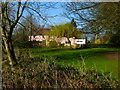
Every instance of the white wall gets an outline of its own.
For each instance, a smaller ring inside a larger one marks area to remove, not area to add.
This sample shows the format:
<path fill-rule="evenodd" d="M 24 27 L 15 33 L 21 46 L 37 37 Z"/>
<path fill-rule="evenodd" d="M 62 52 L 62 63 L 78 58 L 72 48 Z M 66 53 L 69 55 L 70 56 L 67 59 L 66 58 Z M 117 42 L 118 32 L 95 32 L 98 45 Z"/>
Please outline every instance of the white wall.
<path fill-rule="evenodd" d="M 86 44 L 86 39 L 75 39 L 75 43 L 78 44 Z"/>

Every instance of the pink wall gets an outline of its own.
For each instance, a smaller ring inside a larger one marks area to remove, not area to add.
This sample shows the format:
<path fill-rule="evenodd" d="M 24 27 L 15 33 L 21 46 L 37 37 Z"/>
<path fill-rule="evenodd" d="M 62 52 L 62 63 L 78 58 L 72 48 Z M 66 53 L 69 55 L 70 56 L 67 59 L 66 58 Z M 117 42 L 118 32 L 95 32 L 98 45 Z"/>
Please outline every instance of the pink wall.
<path fill-rule="evenodd" d="M 48 36 L 44 36 L 44 37 L 41 35 L 36 35 L 38 36 L 33 37 L 35 36 L 29 36 L 29 41 L 33 41 L 33 40 L 37 41 L 41 41 L 46 40 L 47 41 L 51 41 L 55 40 L 56 42 L 66 45 L 64 46 L 68 46 L 70 45 L 65 43 L 69 41 L 68 40 L 66 37 L 59 38 L 53 37 L 50 38 L 50 40 L 48 40 Z M 74 38 L 69 38 L 70 42 L 71 40 L 71 45 L 76 45 L 75 42 L 75 38 L 73 37 Z"/>

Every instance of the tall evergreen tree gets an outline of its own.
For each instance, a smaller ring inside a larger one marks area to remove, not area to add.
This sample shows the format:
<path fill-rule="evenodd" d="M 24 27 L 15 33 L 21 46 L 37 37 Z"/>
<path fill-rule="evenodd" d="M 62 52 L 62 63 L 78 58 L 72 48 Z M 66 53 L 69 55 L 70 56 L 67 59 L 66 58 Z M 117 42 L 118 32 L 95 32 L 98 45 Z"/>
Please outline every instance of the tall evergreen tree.
<path fill-rule="evenodd" d="M 73 27 L 77 28 L 76 21 L 75 23 L 74 17 L 71 21 L 71 22 L 73 26 Z"/>

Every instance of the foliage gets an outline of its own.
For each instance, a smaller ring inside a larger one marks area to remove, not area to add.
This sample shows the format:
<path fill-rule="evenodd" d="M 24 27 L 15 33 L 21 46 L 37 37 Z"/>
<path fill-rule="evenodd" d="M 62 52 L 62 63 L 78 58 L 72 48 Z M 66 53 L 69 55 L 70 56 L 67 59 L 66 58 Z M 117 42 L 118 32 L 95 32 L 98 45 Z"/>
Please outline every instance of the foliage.
<path fill-rule="evenodd" d="M 41 41 L 40 45 L 41 47 L 45 47 L 46 45 L 46 40 L 42 40 L 44 41 Z"/>
<path fill-rule="evenodd" d="M 57 42 L 55 41 L 50 41 L 49 43 L 49 47 L 53 48 L 58 46 Z"/>
<path fill-rule="evenodd" d="M 48 33 L 49 36 L 54 36 L 58 38 L 65 37 L 66 37 L 68 41 L 71 48 L 72 48 L 71 43 L 72 42 L 68 39 L 73 37 L 77 38 L 81 38 L 81 32 L 77 30 L 77 28 L 73 26 L 73 23 L 65 23 L 67 24 L 55 25 L 57 26 L 52 26 L 50 31 Z"/>
<path fill-rule="evenodd" d="M 108 43 L 113 34 L 112 31 L 107 31 L 105 34 L 100 37 L 101 41 L 101 43 L 105 44 L 109 44 Z"/>
<path fill-rule="evenodd" d="M 31 16 L 33 15 L 30 15 L 26 16 L 26 18 L 22 20 L 20 25 L 17 25 L 16 31 L 15 29 L 13 36 L 12 34 L 13 45 L 16 47 L 27 47 L 25 48 L 30 47 L 32 46 L 32 42 L 30 42 L 28 41 L 29 37 L 30 36 L 31 36 L 33 31 L 37 29 L 38 29 L 39 26 L 38 25 L 34 20 L 36 19 Z M 34 44 L 36 43 L 35 41 Z"/>
<path fill-rule="evenodd" d="M 98 33 L 112 30 L 113 32 L 117 32 L 115 31 L 120 30 L 119 26 L 120 14 L 119 15 L 120 7 L 120 3 L 118 2 L 114 3 L 116 2 L 108 2 L 110 3 L 102 2 L 103 3 L 95 2 L 84 3 L 78 2 L 80 3 L 73 2 L 69 2 L 65 4 L 64 7 L 66 10 L 65 14 L 70 20 L 70 18 L 74 18 L 77 22 L 79 24 L 84 26 L 82 27 L 88 29 L 85 31 L 84 32 L 90 31 L 94 33 Z"/>
<path fill-rule="evenodd" d="M 103 28 L 109 30 L 107 29 L 111 29 L 113 32 L 117 32 L 115 31 L 119 30 L 119 26 L 120 14 L 119 13 L 120 9 L 120 5 L 119 7 L 120 3 L 119 2 L 117 3 L 109 2 L 111 3 L 101 3 L 97 9 L 98 12 L 96 13 L 95 17 L 97 21 L 96 23 L 102 26 Z"/>
<path fill-rule="evenodd" d="M 120 47 L 116 44 L 88 44 L 87 43 L 86 48 L 114 48 L 117 47 L 115 48 Z"/>
<path fill-rule="evenodd" d="M 25 48 L 30 47 L 33 45 L 28 41 L 28 36 L 21 32 L 16 34 L 15 34 L 12 36 L 13 46 L 18 48 L 19 46 L 20 48 L 27 47 Z M 21 36 L 22 36 L 22 37 L 21 38 Z"/>
<path fill-rule="evenodd" d="M 15 68 L 15 72 L 13 73 L 10 69 L 8 62 L 4 61 L 3 63 L 2 72 L 3 70 L 2 75 L 3 83 L 2 85 L 3 89 L 12 88 L 22 88 L 20 89 L 27 88 L 117 88 L 119 87 L 118 82 L 117 80 L 110 78 L 106 77 L 105 75 L 94 70 L 87 70 L 83 67 L 82 66 L 83 70 L 84 71 L 80 71 L 82 72 L 76 70 L 72 67 L 64 67 L 57 65 L 55 65 L 54 60 L 55 62 L 55 58 L 51 57 L 43 57 L 43 61 L 41 58 L 21 58 L 18 63 L 19 63 Z M 50 61 L 52 62 L 47 62 Z"/>
<path fill-rule="evenodd" d="M 114 34 L 113 34 L 110 39 L 108 43 L 113 44 L 117 44 L 115 45 L 120 46 L 120 34 L 118 33 Z"/>
<path fill-rule="evenodd" d="M 95 44 L 100 44 L 101 42 L 100 38 L 99 40 L 98 38 L 96 41 L 95 39 Z"/>
<path fill-rule="evenodd" d="M 80 38 L 81 36 L 81 32 L 80 32 L 74 27 L 73 26 L 71 23 L 65 23 L 67 24 L 55 25 L 57 26 L 52 26 L 50 31 L 49 34 L 50 36 L 63 37 L 67 37 L 68 38 L 73 37 Z"/>
<path fill-rule="evenodd" d="M 73 20 L 72 18 L 71 23 L 73 26 L 73 27 L 77 28 L 77 27 L 76 23 L 74 19 Z"/>
<path fill-rule="evenodd" d="M 82 27 L 82 31 L 88 34 L 106 34 L 108 32 L 112 32 L 112 34 L 117 33 L 120 31 L 120 25 L 119 27 L 120 21 L 119 23 L 120 19 L 120 13 L 119 15 L 120 7 L 120 3 L 118 2 L 108 2 L 110 3 L 104 2 L 101 3 L 97 2 L 88 2 L 90 3 L 83 2 L 85 3 L 78 2 L 80 3 L 73 2 L 69 2 L 67 3 L 66 3 L 64 7 L 66 10 L 65 15 L 70 19 L 74 18 L 77 22 L 77 24 L 81 25 Z M 103 40 L 103 42 L 109 41 L 109 39 L 111 35 L 110 36 L 108 35 L 109 36 L 103 38 L 106 38 L 106 41 Z"/>

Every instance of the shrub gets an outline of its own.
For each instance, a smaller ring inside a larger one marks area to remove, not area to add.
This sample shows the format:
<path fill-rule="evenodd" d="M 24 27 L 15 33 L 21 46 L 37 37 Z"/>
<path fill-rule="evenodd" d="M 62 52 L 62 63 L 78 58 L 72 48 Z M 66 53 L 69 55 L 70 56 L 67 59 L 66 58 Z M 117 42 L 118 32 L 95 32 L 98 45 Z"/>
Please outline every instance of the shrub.
<path fill-rule="evenodd" d="M 82 45 L 77 44 L 76 47 L 77 48 L 83 49 L 86 48 L 86 44 L 82 44 Z"/>
<path fill-rule="evenodd" d="M 118 45 L 114 44 L 86 44 L 86 48 L 111 48 L 120 47 Z"/>
<path fill-rule="evenodd" d="M 32 45 L 32 47 L 40 47 L 40 42 L 38 41 L 31 41 Z"/>
<path fill-rule="evenodd" d="M 58 45 L 56 41 L 50 41 L 49 43 L 49 47 L 54 48 L 52 47 L 57 47 Z"/>
<path fill-rule="evenodd" d="M 115 34 L 113 34 L 110 38 L 110 39 L 108 43 L 111 44 L 117 44 L 115 45 L 120 46 L 120 33 L 119 32 Z"/>
<path fill-rule="evenodd" d="M 17 41 L 13 43 L 14 47 L 19 48 L 17 47 L 22 48 L 28 48 L 32 47 L 32 42 L 28 41 L 21 42 Z"/>
<path fill-rule="evenodd" d="M 59 46 L 59 47 L 63 48 L 64 46 L 65 45 L 60 43 Z"/>
<path fill-rule="evenodd" d="M 98 38 L 95 42 L 95 44 L 100 44 L 101 42 L 100 38 L 99 40 Z"/>
<path fill-rule="evenodd" d="M 2 73 L 3 84 L 2 84 L 3 89 L 14 88 L 50 88 L 117 88 L 119 87 L 118 82 L 117 80 L 110 78 L 106 77 L 105 75 L 94 70 L 85 70 L 81 71 L 81 72 L 76 70 L 72 67 L 64 67 L 56 65 L 55 64 L 55 59 L 52 57 L 44 57 L 44 60 L 41 61 L 40 58 L 28 58 L 19 60 L 19 64 L 15 67 L 14 67 L 16 72 L 13 73 L 11 70 L 9 65 L 5 61 L 3 62 Z M 50 61 L 52 62 L 47 62 Z"/>
<path fill-rule="evenodd" d="M 46 40 L 42 40 L 44 41 L 41 41 L 40 46 L 42 47 L 46 47 Z"/>

